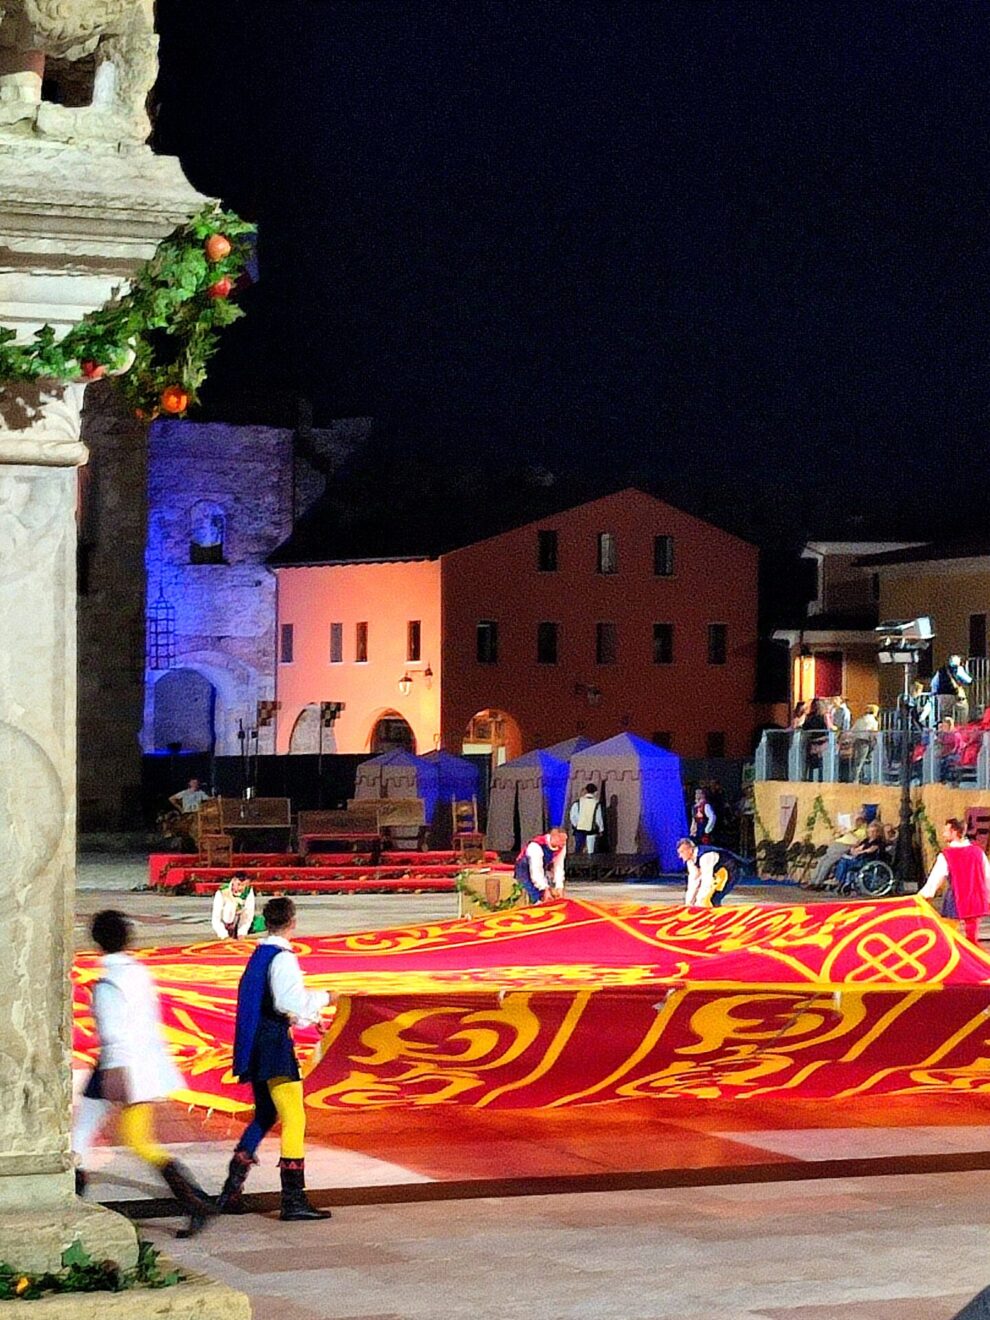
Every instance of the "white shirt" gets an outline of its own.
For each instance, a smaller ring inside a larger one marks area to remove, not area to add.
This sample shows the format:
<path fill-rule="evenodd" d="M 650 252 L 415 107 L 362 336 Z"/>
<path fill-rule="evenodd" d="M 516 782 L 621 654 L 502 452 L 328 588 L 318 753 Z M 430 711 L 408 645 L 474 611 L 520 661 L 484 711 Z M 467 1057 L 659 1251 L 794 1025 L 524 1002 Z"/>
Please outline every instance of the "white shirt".
<path fill-rule="evenodd" d="M 248 934 L 255 915 L 255 897 L 253 889 L 249 888 L 243 902 L 239 903 L 231 893 L 228 886 L 223 886 L 216 891 L 213 902 L 211 924 L 218 939 L 228 938 L 228 928 L 237 920 L 237 938 L 242 939 Z"/>
<path fill-rule="evenodd" d="M 307 991 L 304 986 L 302 970 L 288 940 L 281 936 L 269 935 L 262 943 L 276 946 L 288 952 L 288 957 L 275 957 L 270 965 L 268 975 L 275 1010 L 302 1026 L 312 1026 L 319 1022 L 321 1012 L 330 1002 L 330 994 L 326 991 Z"/>
<path fill-rule="evenodd" d="M 188 788 L 175 795 L 180 804 L 181 810 L 184 814 L 190 814 L 198 810 L 201 804 L 208 799 L 209 795 L 201 789 L 192 790 Z"/>
<path fill-rule="evenodd" d="M 130 1103 L 140 1103 L 158 1099 L 184 1087 L 184 1079 L 165 1049 L 158 996 L 150 973 L 145 965 L 124 952 L 105 955 L 101 960 L 103 973 L 93 992 L 93 1013 L 100 1045 L 100 1064 L 103 1069 L 122 1068 L 127 1070 L 127 1094 Z"/>
<path fill-rule="evenodd" d="M 548 881 L 545 873 L 543 849 L 542 845 L 534 841 L 528 844 L 525 853 L 529 865 L 530 879 L 537 890 L 544 891 L 548 888 Z M 563 891 L 565 877 L 564 873 L 566 849 L 562 849 L 554 856 L 552 876 L 550 882 L 550 886 L 557 891 Z"/>
<path fill-rule="evenodd" d="M 684 903 L 688 907 L 708 907 L 716 885 L 715 870 L 720 857 L 715 850 L 701 855 L 700 859 L 688 861 L 687 866 L 688 877 Z"/>
<path fill-rule="evenodd" d="M 937 856 L 924 886 L 919 892 L 919 897 L 928 899 L 936 896 L 942 886 L 948 881 L 949 875 L 947 862 L 943 851 Z M 984 880 L 990 891 L 990 860 L 984 852 L 980 849 L 983 859 Z M 967 839 L 961 839 L 952 841 L 945 845 L 946 848 L 960 848 L 977 846 Z"/>
<path fill-rule="evenodd" d="M 857 718 L 853 723 L 851 727 L 851 732 L 879 732 L 879 722 L 876 716 L 870 713 L 866 713 Z"/>
<path fill-rule="evenodd" d="M 587 833 L 601 833 L 603 829 L 603 821 L 601 805 L 596 795 L 583 795 L 572 804 L 569 815 L 570 822 L 573 828 L 581 830 Z"/>
<path fill-rule="evenodd" d="M 702 833 L 712 834 L 717 820 L 714 810 L 707 801 L 704 805 L 705 822 L 705 826 Z M 692 815 L 692 831 L 696 831 L 697 822 L 697 818 Z"/>

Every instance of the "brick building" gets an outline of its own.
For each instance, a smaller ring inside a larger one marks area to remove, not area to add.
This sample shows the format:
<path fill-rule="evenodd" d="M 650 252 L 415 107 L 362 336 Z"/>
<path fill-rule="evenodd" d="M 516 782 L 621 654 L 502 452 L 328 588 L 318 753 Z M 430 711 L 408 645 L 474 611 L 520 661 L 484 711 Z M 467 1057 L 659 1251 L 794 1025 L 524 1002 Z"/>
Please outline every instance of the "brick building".
<path fill-rule="evenodd" d="M 634 487 L 566 508 L 548 508 L 542 516 L 478 539 L 438 546 L 436 527 L 410 534 L 405 544 L 389 533 L 377 555 L 371 542 L 356 543 L 327 519 L 324 529 L 295 535 L 271 557 L 278 581 L 277 751 L 311 751 L 319 734 L 319 703 L 344 702 L 345 710 L 323 736 L 324 751 L 363 752 L 401 745 L 423 752 L 440 745 L 451 751 L 491 751 L 497 760 L 580 733 L 596 741 L 627 729 L 691 757 L 746 756 L 752 747 L 757 636 L 757 548 Z"/>

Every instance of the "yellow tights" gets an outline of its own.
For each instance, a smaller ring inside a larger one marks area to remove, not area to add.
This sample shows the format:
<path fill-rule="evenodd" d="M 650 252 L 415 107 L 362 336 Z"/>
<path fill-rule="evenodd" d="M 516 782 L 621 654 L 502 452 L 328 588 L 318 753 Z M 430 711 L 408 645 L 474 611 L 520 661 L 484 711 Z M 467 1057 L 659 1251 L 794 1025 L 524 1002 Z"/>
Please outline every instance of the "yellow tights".
<path fill-rule="evenodd" d="M 156 1168 L 160 1168 L 169 1163 L 171 1157 L 167 1153 L 156 1141 L 154 1132 L 153 1107 L 151 1103 L 139 1103 L 124 1106 L 121 1112 L 119 1127 L 124 1143 L 143 1160 Z"/>
<path fill-rule="evenodd" d="M 303 1088 L 301 1080 L 292 1080 L 282 1077 L 268 1079 L 267 1086 L 281 1125 L 281 1156 L 287 1159 L 304 1159 L 305 1113 L 303 1099 Z"/>

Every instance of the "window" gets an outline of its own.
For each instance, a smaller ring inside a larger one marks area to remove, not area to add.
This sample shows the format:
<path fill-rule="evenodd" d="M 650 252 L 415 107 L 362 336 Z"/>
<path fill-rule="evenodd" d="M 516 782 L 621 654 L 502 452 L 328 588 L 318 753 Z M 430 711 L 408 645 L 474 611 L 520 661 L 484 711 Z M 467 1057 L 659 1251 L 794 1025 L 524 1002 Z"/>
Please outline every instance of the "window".
<path fill-rule="evenodd" d="M 498 662 L 498 622 L 493 620 L 483 620 L 478 622 L 476 630 L 476 656 L 478 663 L 489 664 L 494 664 Z"/>
<path fill-rule="evenodd" d="M 726 663 L 727 657 L 727 625 L 720 623 L 708 624 L 708 663 L 714 665 L 722 665 Z"/>
<path fill-rule="evenodd" d="M 415 620 L 407 622 L 407 651 L 406 658 L 408 662 L 419 662 L 421 658 L 421 621 Z"/>
<path fill-rule="evenodd" d="M 617 653 L 617 629 L 615 624 L 610 622 L 598 622 L 596 626 L 596 663 L 602 665 L 616 663 Z"/>
<path fill-rule="evenodd" d="M 669 623 L 653 623 L 653 664 L 673 664 L 673 625 Z"/>
<path fill-rule="evenodd" d="M 611 533 L 599 533 L 597 543 L 597 570 L 599 574 L 609 575 L 618 573 L 617 544 L 615 535 Z"/>
<path fill-rule="evenodd" d="M 343 624 L 339 622 L 330 622 L 329 662 L 333 664 L 343 663 Z"/>
<path fill-rule="evenodd" d="M 674 574 L 674 547 L 672 535 L 655 535 L 654 540 L 654 576 L 669 577 Z"/>
<path fill-rule="evenodd" d="M 706 758 L 724 758 L 726 753 L 726 736 L 724 731 L 713 731 L 706 734 Z"/>
<path fill-rule="evenodd" d="M 368 624 L 366 621 L 356 622 L 355 631 L 355 661 L 358 663 L 366 663 L 368 660 Z"/>
<path fill-rule="evenodd" d="M 554 530 L 540 530 L 537 534 L 538 538 L 537 557 L 537 567 L 539 572 L 555 572 L 558 568 L 558 533 Z"/>
<path fill-rule="evenodd" d="M 225 515 L 221 505 L 208 501 L 198 501 L 190 511 L 190 540 L 189 555 L 191 564 L 222 564 L 226 562 L 224 557 Z"/>
<path fill-rule="evenodd" d="M 987 657 L 987 613 L 974 613 L 969 616 L 969 646 L 968 653 L 969 657 L 978 658 Z"/>
<path fill-rule="evenodd" d="M 537 664 L 556 664 L 558 659 L 558 624 L 554 622 L 540 622 L 537 626 Z"/>
<path fill-rule="evenodd" d="M 653 732 L 651 741 L 654 745 L 667 750 L 672 750 L 673 744 L 673 735 L 671 731 L 667 730 Z"/>
<path fill-rule="evenodd" d="M 281 625 L 280 636 L 280 664 L 289 664 L 293 662 L 294 640 L 294 625 L 290 623 Z"/>

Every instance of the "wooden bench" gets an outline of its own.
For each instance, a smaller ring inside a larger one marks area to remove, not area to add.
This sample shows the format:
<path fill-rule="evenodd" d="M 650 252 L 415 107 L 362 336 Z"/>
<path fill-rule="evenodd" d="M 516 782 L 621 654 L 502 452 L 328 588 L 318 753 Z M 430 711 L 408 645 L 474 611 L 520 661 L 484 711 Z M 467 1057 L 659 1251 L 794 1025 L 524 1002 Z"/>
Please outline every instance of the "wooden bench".
<path fill-rule="evenodd" d="M 369 805 L 363 802 L 351 804 L 347 810 L 322 810 L 300 811 L 297 820 L 297 842 L 300 855 L 306 859 L 315 844 L 348 844 L 356 851 L 367 849 L 374 864 L 380 856 L 384 842 L 379 826 L 376 805 L 373 800 Z"/>
<path fill-rule="evenodd" d="M 375 810 L 378 828 L 384 841 L 384 846 L 390 850 L 399 849 L 414 849 L 420 852 L 426 845 L 428 828 L 426 823 L 424 801 L 419 798 L 359 798 L 348 801 L 349 810 Z"/>
<path fill-rule="evenodd" d="M 287 852 L 292 828 L 290 799 L 286 798 L 252 798 L 248 799 L 216 798 L 211 801 L 216 804 L 217 816 L 215 828 L 211 821 L 209 830 L 205 822 L 201 821 L 201 832 L 230 836 L 234 842 L 243 841 L 251 834 L 279 834 L 284 836 L 284 845 Z M 199 810 L 201 815 L 208 804 L 204 803 Z"/>

